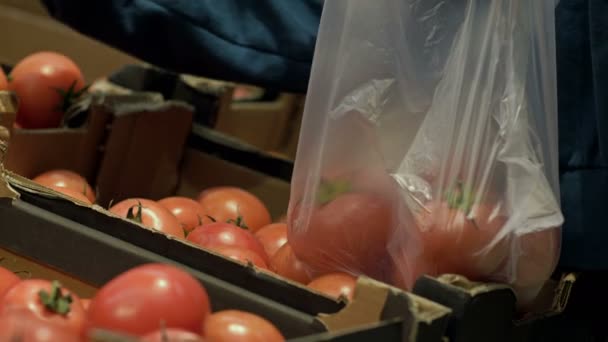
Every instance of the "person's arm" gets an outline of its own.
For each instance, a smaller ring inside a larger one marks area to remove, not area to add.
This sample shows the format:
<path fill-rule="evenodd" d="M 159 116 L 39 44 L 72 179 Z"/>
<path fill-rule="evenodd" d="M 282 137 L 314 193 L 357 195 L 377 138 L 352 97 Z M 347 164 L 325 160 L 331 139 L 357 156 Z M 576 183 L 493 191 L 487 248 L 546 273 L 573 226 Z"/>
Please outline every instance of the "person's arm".
<path fill-rule="evenodd" d="M 306 92 L 323 1 L 315 0 L 96 0 L 92 1 L 72 0 L 42 0 L 53 17 L 80 32 L 157 66 L 175 71 L 219 79 L 250 84 L 287 91 Z"/>

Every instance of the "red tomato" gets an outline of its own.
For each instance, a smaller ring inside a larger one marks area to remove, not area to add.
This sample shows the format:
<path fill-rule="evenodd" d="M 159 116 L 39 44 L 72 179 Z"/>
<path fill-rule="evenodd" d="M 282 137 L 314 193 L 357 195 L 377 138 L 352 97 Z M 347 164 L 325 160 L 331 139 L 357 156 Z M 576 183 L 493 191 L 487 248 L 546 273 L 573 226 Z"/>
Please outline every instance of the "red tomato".
<path fill-rule="evenodd" d="M 426 210 L 421 210 L 419 222 L 424 246 L 426 253 L 430 254 L 436 265 L 436 274 L 451 273 L 457 273 L 475 279 L 487 277 L 499 268 L 509 253 L 507 239 L 503 239 L 499 243 L 488 249 L 496 235 L 507 221 L 505 217 L 495 213 L 495 208 L 486 204 L 481 204 L 471 207 L 469 214 L 465 211 L 451 205 L 445 201 L 439 201 L 426 204 Z"/>
<path fill-rule="evenodd" d="M 310 266 L 317 273 L 327 273 L 340 271 L 352 273 L 363 273 L 373 277 L 379 271 L 377 266 L 378 260 L 384 260 L 387 256 L 387 239 L 393 228 L 393 208 L 390 201 L 385 197 L 369 193 L 348 192 L 339 195 L 329 202 L 313 209 L 309 221 L 297 217 L 301 208 L 297 207 L 290 215 L 290 228 L 288 234 L 289 243 L 300 260 Z"/>
<path fill-rule="evenodd" d="M 218 222 L 226 222 L 230 220 L 235 220 L 240 216 L 250 230 L 254 232 L 262 227 L 271 223 L 271 217 L 268 210 L 259 198 L 244 190 L 234 187 L 219 187 L 203 191 L 200 195 L 198 199 L 206 215 L 212 217 Z"/>
<path fill-rule="evenodd" d="M 130 219 L 152 229 L 180 238 L 185 238 L 185 233 L 176 217 L 168 210 L 156 202 L 147 199 L 137 198 L 132 198 L 121 201 L 110 208 L 110 212 L 121 217 Z"/>
<path fill-rule="evenodd" d="M 57 282 L 35 279 L 23 280 L 16 284 L 7 291 L 0 301 L 0 315 L 9 314 L 14 311 L 23 311 L 40 320 L 49 322 L 72 334 L 81 334 L 85 326 L 86 315 L 79 298 L 68 290 L 61 288 Z"/>
<path fill-rule="evenodd" d="M 33 181 L 39 184 L 47 187 L 51 187 L 57 190 L 57 188 L 66 188 L 84 195 L 88 198 L 87 202 L 94 203 L 96 199 L 95 193 L 84 177 L 72 171 L 60 169 L 45 172 L 34 178 Z"/>
<path fill-rule="evenodd" d="M 81 192 L 75 191 L 73 189 L 52 185 L 47 186 L 47 187 L 63 194 L 67 196 L 77 200 L 85 203 L 90 205 L 94 204 Z"/>
<path fill-rule="evenodd" d="M 224 256 L 242 263 L 247 264 L 250 262 L 257 267 L 264 269 L 268 269 L 268 266 L 264 259 L 254 252 L 248 249 L 238 247 L 228 246 L 219 246 L 214 248 L 214 251 Z"/>
<path fill-rule="evenodd" d="M 560 239 L 560 229 L 548 229 L 541 231 L 522 235 L 516 238 L 517 250 L 517 255 L 511 255 L 515 262 L 515 270 L 513 287 L 518 297 L 518 307 L 525 308 L 533 303 L 545 282 L 549 279 L 555 267 L 559 257 Z"/>
<path fill-rule="evenodd" d="M 209 298 L 205 289 L 196 279 L 186 272 L 174 266 L 161 264 L 147 264 L 132 269 L 119 275 L 110 281 L 99 290 L 92 300 L 88 311 L 89 329 L 95 328 L 142 336 L 156 331 L 163 322 L 167 328 L 177 328 L 196 333 L 200 332 L 203 323 L 210 312 Z"/>
<path fill-rule="evenodd" d="M 271 258 L 275 254 L 278 249 L 284 245 L 287 241 L 287 225 L 284 223 L 275 223 L 264 227 L 257 231 L 254 235 L 263 246 L 268 257 Z"/>
<path fill-rule="evenodd" d="M 315 279 L 308 284 L 308 287 L 329 296 L 337 299 L 342 296 L 349 300 L 353 299 L 357 281 L 356 278 L 348 274 L 342 273 L 334 273 L 330 274 L 324 275 Z"/>
<path fill-rule="evenodd" d="M 176 329 L 168 328 L 170 329 L 160 330 L 149 334 L 140 339 L 140 342 L 204 342 L 203 338 L 199 335 L 192 333 L 192 332 L 180 329 Z"/>
<path fill-rule="evenodd" d="M 203 224 L 212 222 L 206 215 L 199 203 L 189 198 L 183 197 L 168 197 L 157 202 L 170 211 L 178 220 L 186 232 L 191 232 L 194 228 Z"/>
<path fill-rule="evenodd" d="M 6 75 L 2 69 L 1 67 L 0 69 L 0 91 L 7 90 L 8 90 L 8 83 Z"/>
<path fill-rule="evenodd" d="M 308 283 L 311 279 L 308 271 L 306 265 L 297 258 L 289 244 L 285 244 L 277 251 L 271 260 L 271 269 L 276 273 L 281 276 L 296 282 L 304 284 Z"/>
<path fill-rule="evenodd" d="M 276 327 L 271 323 L 262 317 L 246 312 L 234 310 L 227 310 L 213 313 L 207 320 L 204 325 L 204 335 L 206 339 L 212 342 L 276 342 L 285 341 L 285 339 Z"/>
<path fill-rule="evenodd" d="M 19 124 L 25 128 L 53 128 L 59 126 L 64 114 L 74 99 L 84 87 L 84 78 L 78 66 L 66 56 L 57 53 L 44 51 L 32 54 L 19 61 L 10 73 L 11 81 L 9 85 L 10 89 L 16 93 L 20 102 L 17 117 Z"/>
<path fill-rule="evenodd" d="M 407 249 L 405 245 L 398 250 L 393 251 L 391 260 L 392 262 L 392 273 L 388 281 L 393 285 L 404 290 L 408 291 L 412 290 L 416 281 L 423 275 L 437 275 L 436 268 L 436 264 L 429 254 L 425 253 L 416 254 Z"/>
<path fill-rule="evenodd" d="M 246 229 L 238 227 L 227 223 L 217 222 L 215 223 L 207 224 L 196 228 L 188 235 L 187 239 L 195 244 L 204 248 L 215 249 L 220 246 L 229 246 L 247 249 L 259 255 L 266 262 L 268 258 L 261 243 L 255 238 L 253 234 Z"/>
<path fill-rule="evenodd" d="M 0 341 L 7 342 L 12 341 L 35 342 L 78 342 L 82 341 L 80 335 L 64 328 L 60 325 L 49 321 L 41 320 L 30 313 L 22 310 L 18 310 L 3 314 L 0 318 Z"/>
<path fill-rule="evenodd" d="M 13 286 L 21 281 L 21 280 L 16 274 L 9 270 L 4 268 L 0 267 L 0 298 L 2 297 L 4 293 L 10 289 Z"/>
<path fill-rule="evenodd" d="M 82 307 L 86 310 L 84 311 L 88 311 L 88 310 L 90 306 L 91 299 L 81 299 L 81 303 Z"/>

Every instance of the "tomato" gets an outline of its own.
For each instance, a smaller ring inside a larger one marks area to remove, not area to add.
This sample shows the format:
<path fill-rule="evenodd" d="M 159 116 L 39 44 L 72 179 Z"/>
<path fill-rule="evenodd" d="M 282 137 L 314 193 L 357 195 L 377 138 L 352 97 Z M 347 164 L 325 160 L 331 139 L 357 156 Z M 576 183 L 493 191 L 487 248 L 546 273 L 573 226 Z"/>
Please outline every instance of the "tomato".
<path fill-rule="evenodd" d="M 203 224 L 212 222 L 206 215 L 199 203 L 189 198 L 183 197 L 168 197 L 157 202 L 170 211 L 178 220 L 186 232 L 191 232 L 194 228 Z"/>
<path fill-rule="evenodd" d="M 271 223 L 271 217 L 269 211 L 259 198 L 244 190 L 234 187 L 218 187 L 203 191 L 199 196 L 198 200 L 202 207 L 205 214 L 213 218 L 218 222 L 226 222 L 230 220 L 235 220 L 240 216 L 250 230 L 254 232 L 262 227 Z"/>
<path fill-rule="evenodd" d="M 341 296 L 349 300 L 353 299 L 357 281 L 356 278 L 348 274 L 342 273 L 331 273 L 317 278 L 311 281 L 307 286 L 312 289 L 337 299 Z"/>
<path fill-rule="evenodd" d="M 451 273 L 461 274 L 472 279 L 484 279 L 497 270 L 509 254 L 507 239 L 500 240 L 495 246 L 490 247 L 493 240 L 507 221 L 506 217 L 495 214 L 495 207 L 484 203 L 472 206 L 470 209 L 464 210 L 445 201 L 436 201 L 427 204 L 425 210 L 421 210 L 420 219 L 420 225 L 425 253 L 431 254 L 436 266 L 436 274 Z"/>
<path fill-rule="evenodd" d="M 121 201 L 110 208 L 110 212 L 121 217 L 129 219 L 155 230 L 180 238 L 184 238 L 185 234 L 180 223 L 172 213 L 164 207 L 156 202 L 147 199 L 137 198 L 132 198 Z"/>
<path fill-rule="evenodd" d="M 544 284 L 550 277 L 555 267 L 559 257 L 560 239 L 560 229 L 547 229 L 541 231 L 522 235 L 516 238 L 517 248 L 517 254 L 512 256 L 515 262 L 515 270 L 514 281 L 512 285 L 518 297 L 518 307 L 524 308 L 532 304 Z"/>
<path fill-rule="evenodd" d="M 394 286 L 402 289 L 406 291 L 412 291 L 416 281 L 422 276 L 427 275 L 437 275 L 435 261 L 429 253 L 423 252 L 415 253 L 408 249 L 407 246 L 402 246 L 391 254 L 391 273 L 387 282 L 390 282 Z"/>
<path fill-rule="evenodd" d="M 91 299 L 87 299 L 89 298 L 85 299 L 81 299 L 81 304 L 85 311 L 89 311 L 88 310 L 90 306 Z"/>
<path fill-rule="evenodd" d="M 4 293 L 10 289 L 13 286 L 21 281 L 21 280 L 16 274 L 9 270 L 4 268 L 0 267 L 0 298 L 2 297 Z"/>
<path fill-rule="evenodd" d="M 289 244 L 285 244 L 277 251 L 271 260 L 271 270 L 281 276 L 296 282 L 304 284 L 308 283 L 311 279 L 309 271 L 306 265 L 297 258 Z"/>
<path fill-rule="evenodd" d="M 4 69 L 0 68 L 0 91 L 3 91 L 8 90 L 8 81 L 6 75 L 3 70 Z"/>
<path fill-rule="evenodd" d="M 61 288 L 60 283 L 37 279 L 23 280 L 11 287 L 0 300 L 0 315 L 9 314 L 13 311 L 22 311 L 40 320 L 48 322 L 59 327 L 67 332 L 75 334 L 81 334 L 85 326 L 86 314 L 78 297 L 68 290 Z"/>
<path fill-rule="evenodd" d="M 184 330 L 180 329 L 176 329 L 168 328 L 170 329 L 160 330 L 146 335 L 140 339 L 140 342 L 202 342 L 204 341 L 202 337 L 189 331 Z"/>
<path fill-rule="evenodd" d="M 257 231 L 254 235 L 263 246 L 267 255 L 271 258 L 275 254 L 278 249 L 284 245 L 287 241 L 287 225 L 284 223 L 275 223 L 264 227 Z"/>
<path fill-rule="evenodd" d="M 248 249 L 238 247 L 228 246 L 219 246 L 214 248 L 214 251 L 224 256 L 242 263 L 247 264 L 251 263 L 257 267 L 264 269 L 268 269 L 268 266 L 265 260 L 256 253 Z"/>
<path fill-rule="evenodd" d="M 298 258 L 319 273 L 327 273 L 341 271 L 352 273 L 363 273 L 373 277 L 378 271 L 377 262 L 386 258 L 388 237 L 393 228 L 392 206 L 388 198 L 371 193 L 359 192 L 347 192 L 338 196 L 328 203 L 313 208 L 309 221 L 299 217 L 300 208 L 296 207 L 290 218 L 288 240 Z"/>
<path fill-rule="evenodd" d="M 83 194 L 88 198 L 87 203 L 94 203 L 96 199 L 95 193 L 84 177 L 70 170 L 57 169 L 42 173 L 34 178 L 33 181 L 41 185 L 55 189 L 60 188 L 66 188 L 72 190 L 72 192 L 77 192 Z"/>
<path fill-rule="evenodd" d="M 29 55 L 17 63 L 10 74 L 11 80 L 9 84 L 10 89 L 16 93 L 19 99 L 19 106 L 17 117 L 19 124 L 25 128 L 54 128 L 59 126 L 66 111 L 85 86 L 83 75 L 79 68 L 72 60 L 65 56 L 54 52 L 43 51 Z"/>
<path fill-rule="evenodd" d="M 260 256 L 264 261 L 268 261 L 268 257 L 265 252 L 264 248 L 249 230 L 227 223 L 217 222 L 215 223 L 207 224 L 196 228 L 188 235 L 187 239 L 193 243 L 204 248 L 214 249 L 220 246 L 229 246 L 243 248 L 250 250 Z"/>
<path fill-rule="evenodd" d="M 276 327 L 266 319 L 251 313 L 235 310 L 227 310 L 214 313 L 207 320 L 204 325 L 204 335 L 206 339 L 212 342 L 237 342 L 241 341 L 245 342 L 276 342 L 285 341 L 285 339 Z"/>
<path fill-rule="evenodd" d="M 92 300 L 88 312 L 89 323 L 88 330 L 96 328 L 119 332 L 136 336 L 143 336 L 158 330 L 163 323 L 166 328 L 177 328 L 196 333 L 200 332 L 203 323 L 210 312 L 209 298 L 205 289 L 196 279 L 186 272 L 172 265 L 158 264 L 147 264 L 132 269 L 121 274 L 111 280 L 99 290 Z"/>
<path fill-rule="evenodd" d="M 58 341 L 65 342 L 82 342 L 80 334 L 67 330 L 60 325 L 49 321 L 42 320 L 32 315 L 27 311 L 21 310 L 17 310 L 3 314 L 0 318 L 0 341 L 5 342 L 13 341 L 34 342 L 54 342 Z"/>
<path fill-rule="evenodd" d="M 58 192 L 62 193 L 62 194 L 89 205 L 90 205 L 94 204 L 81 192 L 75 191 L 73 189 L 52 185 L 47 186 L 47 187 Z"/>

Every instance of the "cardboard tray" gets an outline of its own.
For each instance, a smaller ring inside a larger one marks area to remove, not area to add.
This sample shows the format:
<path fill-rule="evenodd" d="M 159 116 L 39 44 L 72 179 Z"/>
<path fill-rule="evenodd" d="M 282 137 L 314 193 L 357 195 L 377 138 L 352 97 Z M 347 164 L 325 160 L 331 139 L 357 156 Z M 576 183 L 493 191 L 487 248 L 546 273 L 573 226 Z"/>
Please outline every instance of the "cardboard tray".
<path fill-rule="evenodd" d="M 331 335 L 309 336 L 327 331 L 345 338 L 359 338 L 359 334 L 368 334 L 371 328 L 378 337 L 395 333 L 396 328 L 400 329 L 403 339 L 409 341 L 441 341 L 450 310 L 440 305 L 365 278 L 360 278 L 354 300 L 347 305 L 320 296 L 251 267 L 176 241 L 157 232 L 136 226 L 119 218 L 108 216 L 98 208 L 83 207 L 52 191 L 47 191 L 6 170 L 0 182 L 0 218 L 4 229 L 0 229 L 0 247 L 10 255 L 22 256 L 45 269 L 49 269 L 76 284 L 80 293 L 92 291 L 120 273 L 140 264 L 155 262 L 171 263 L 185 269 L 202 282 L 209 292 L 214 310 L 231 308 L 249 311 L 259 314 L 274 322 L 288 338 L 307 337 L 306 341 L 318 341 Z M 281 301 L 261 295 L 261 287 L 268 288 L 283 297 Z M 93 221 L 97 222 L 93 228 L 86 226 Z M 284 305 L 289 300 L 293 305 Z"/>
<path fill-rule="evenodd" d="M 481 342 L 485 341 L 502 342 L 516 341 L 520 342 L 527 341 L 531 333 L 538 333 L 540 327 L 545 326 L 548 319 L 562 314 L 566 307 L 577 276 L 572 273 L 566 273 L 556 280 L 552 279 L 548 281 L 532 307 L 530 312 L 522 316 L 516 312 L 515 294 L 507 285 L 475 282 L 458 275 L 447 274 L 436 278 L 432 277 L 422 277 L 416 282 L 413 292 L 419 295 L 451 308 L 452 312 L 446 333 L 450 341 L 459 342 Z"/>

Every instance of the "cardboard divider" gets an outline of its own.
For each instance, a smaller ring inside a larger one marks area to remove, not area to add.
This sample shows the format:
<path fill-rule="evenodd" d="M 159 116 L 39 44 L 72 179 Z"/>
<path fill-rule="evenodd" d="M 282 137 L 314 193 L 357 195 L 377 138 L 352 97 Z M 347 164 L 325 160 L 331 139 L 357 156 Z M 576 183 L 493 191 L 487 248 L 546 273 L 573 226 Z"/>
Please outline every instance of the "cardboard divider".
<path fill-rule="evenodd" d="M 516 298 L 512 289 L 506 285 L 486 283 L 473 282 L 459 275 L 446 274 L 437 278 L 429 277 L 422 277 L 416 282 L 413 292 L 419 295 L 450 308 L 453 312 L 449 322 L 446 334 L 450 341 L 461 342 L 476 342 L 488 341 L 505 342 L 512 341 L 516 334 L 523 335 L 518 330 L 525 325 L 533 325 L 547 317 L 560 314 L 564 309 L 574 282 L 576 278 L 571 274 L 564 275 L 559 282 L 549 280 L 537 300 L 532 312 L 519 319 L 516 310 Z"/>
<path fill-rule="evenodd" d="M 109 134 L 106 139 L 104 153 L 101 159 L 96 183 L 99 190 L 98 203 L 105 206 L 111 202 L 131 197 L 144 197 L 157 200 L 174 193 L 177 186 L 179 173 L 178 169 L 182 156 L 184 144 L 190 132 L 193 113 L 192 108 L 184 103 L 172 101 L 127 103 L 118 101 L 113 104 L 107 104 L 98 110 L 113 114 L 114 118 L 109 129 Z"/>

